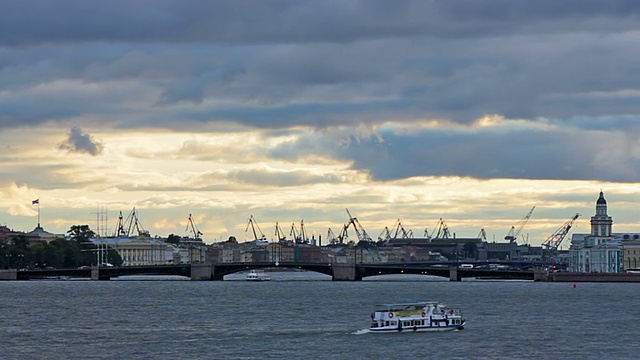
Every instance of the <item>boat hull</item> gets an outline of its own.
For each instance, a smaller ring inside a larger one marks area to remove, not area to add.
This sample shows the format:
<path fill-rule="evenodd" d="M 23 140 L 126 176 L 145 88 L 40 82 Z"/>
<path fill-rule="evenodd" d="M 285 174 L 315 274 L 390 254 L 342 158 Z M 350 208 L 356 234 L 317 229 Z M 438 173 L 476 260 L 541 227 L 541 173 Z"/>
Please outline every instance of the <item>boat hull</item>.
<path fill-rule="evenodd" d="M 373 333 L 416 332 L 437 332 L 459 330 L 464 329 L 466 322 L 459 308 L 449 307 L 443 304 L 432 301 L 420 301 L 422 302 L 395 303 L 376 305 L 371 315 L 371 324 L 368 330 Z"/>
<path fill-rule="evenodd" d="M 397 328 L 386 327 L 378 328 L 369 328 L 370 333 L 390 333 L 413 332 L 438 332 L 459 330 L 463 330 L 465 325 L 464 323 L 460 325 L 440 326 L 441 327 L 433 326 L 420 326 Z"/>
<path fill-rule="evenodd" d="M 260 270 L 253 270 L 247 275 L 246 280 L 249 281 L 269 281 L 271 280 L 269 276 L 262 271 Z"/>

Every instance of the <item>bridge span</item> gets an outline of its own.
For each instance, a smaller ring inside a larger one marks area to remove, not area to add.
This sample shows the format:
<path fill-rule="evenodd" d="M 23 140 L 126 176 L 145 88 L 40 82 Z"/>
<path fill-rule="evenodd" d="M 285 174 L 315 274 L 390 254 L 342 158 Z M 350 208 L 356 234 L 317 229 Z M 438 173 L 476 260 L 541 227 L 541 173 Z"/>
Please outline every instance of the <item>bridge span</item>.
<path fill-rule="evenodd" d="M 88 278 L 94 280 L 108 280 L 115 277 L 135 275 L 173 275 L 182 276 L 195 280 L 223 280 L 226 275 L 253 269 L 277 268 L 311 271 L 328 275 L 335 281 L 358 281 L 367 277 L 394 274 L 416 274 L 436 276 L 447 278 L 452 281 L 459 281 L 463 278 L 514 279 L 534 280 L 534 270 L 528 270 L 466 268 L 460 268 L 456 265 L 448 264 L 418 263 L 386 263 L 364 264 L 349 264 L 306 262 L 253 262 L 251 263 L 231 263 L 215 264 L 203 263 L 168 265 L 159 265 L 120 267 L 97 267 L 82 269 L 62 269 L 18 270 L 14 269 L 0 270 L 0 280 L 17 280 L 71 278 Z"/>

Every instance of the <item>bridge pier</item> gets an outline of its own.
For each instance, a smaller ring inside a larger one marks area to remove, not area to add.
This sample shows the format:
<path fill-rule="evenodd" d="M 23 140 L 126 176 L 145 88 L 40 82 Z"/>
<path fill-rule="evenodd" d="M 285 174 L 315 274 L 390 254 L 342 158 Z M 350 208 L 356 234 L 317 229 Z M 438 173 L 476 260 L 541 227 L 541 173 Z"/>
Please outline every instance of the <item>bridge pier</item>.
<path fill-rule="evenodd" d="M 543 282 L 550 281 L 549 272 L 550 271 L 537 269 L 535 270 L 534 271 L 534 282 Z"/>
<path fill-rule="evenodd" d="M 355 281 L 362 280 L 362 277 L 356 274 L 356 266 L 353 264 L 332 264 L 332 269 L 333 273 L 332 278 L 333 281 Z"/>
<path fill-rule="evenodd" d="M 100 280 L 99 273 L 99 267 L 94 266 L 94 267 L 91 268 L 91 280 Z"/>
<path fill-rule="evenodd" d="M 0 280 L 17 280 L 17 269 L 0 269 Z"/>
<path fill-rule="evenodd" d="M 449 280 L 452 281 L 461 281 L 461 279 L 458 274 L 458 267 L 456 266 L 450 266 L 449 269 Z"/>
<path fill-rule="evenodd" d="M 223 280 L 221 279 L 216 279 L 214 275 L 214 268 L 211 263 L 191 263 L 191 280 L 199 281 L 206 280 Z"/>

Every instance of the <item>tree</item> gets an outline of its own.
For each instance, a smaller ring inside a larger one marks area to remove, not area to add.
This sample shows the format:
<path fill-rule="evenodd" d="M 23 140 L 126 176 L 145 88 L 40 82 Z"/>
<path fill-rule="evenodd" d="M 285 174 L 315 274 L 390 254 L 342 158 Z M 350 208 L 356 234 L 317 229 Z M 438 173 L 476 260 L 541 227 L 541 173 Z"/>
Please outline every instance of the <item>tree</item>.
<path fill-rule="evenodd" d="M 167 237 L 166 241 L 167 243 L 174 244 L 179 244 L 181 239 L 181 237 L 173 234 L 171 234 Z"/>
<path fill-rule="evenodd" d="M 72 225 L 70 229 L 67 233 L 72 239 L 79 243 L 88 242 L 90 238 L 94 237 L 95 233 L 90 229 L 88 225 Z"/>

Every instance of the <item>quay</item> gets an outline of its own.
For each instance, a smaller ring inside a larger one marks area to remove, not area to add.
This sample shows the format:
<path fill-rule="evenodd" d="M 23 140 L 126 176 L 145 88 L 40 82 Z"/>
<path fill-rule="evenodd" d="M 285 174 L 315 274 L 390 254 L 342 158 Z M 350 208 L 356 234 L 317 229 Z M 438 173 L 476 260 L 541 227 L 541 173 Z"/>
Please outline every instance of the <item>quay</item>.
<path fill-rule="evenodd" d="M 541 270 L 536 270 L 534 273 L 534 281 L 539 282 L 633 282 L 635 283 L 640 282 L 640 274 L 634 273 L 591 273 L 569 272 L 564 271 L 560 272 L 552 272 Z"/>

